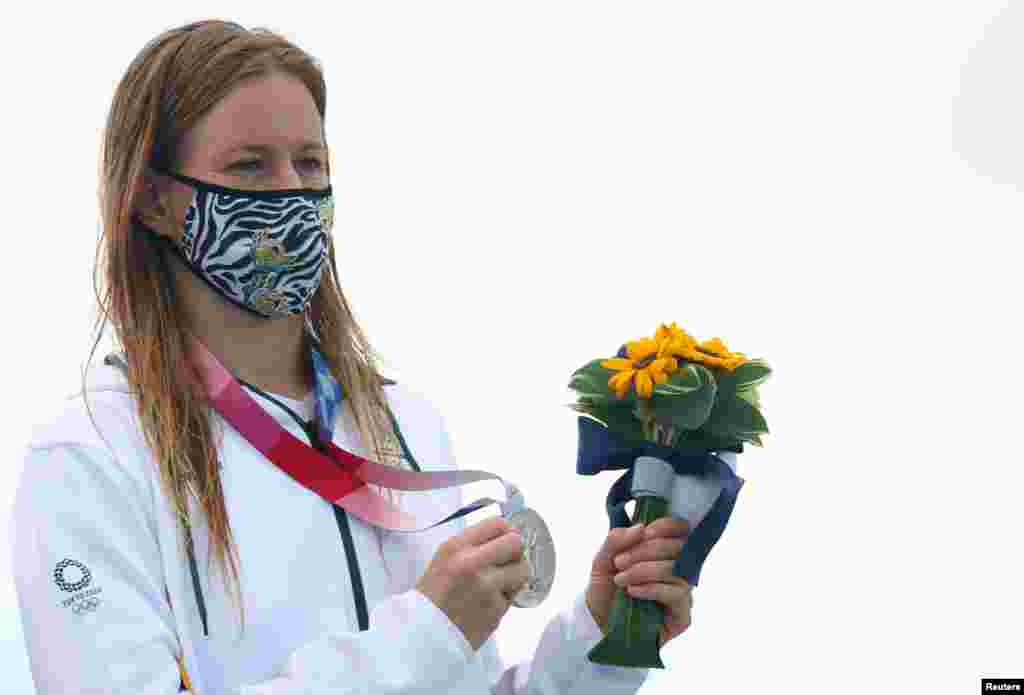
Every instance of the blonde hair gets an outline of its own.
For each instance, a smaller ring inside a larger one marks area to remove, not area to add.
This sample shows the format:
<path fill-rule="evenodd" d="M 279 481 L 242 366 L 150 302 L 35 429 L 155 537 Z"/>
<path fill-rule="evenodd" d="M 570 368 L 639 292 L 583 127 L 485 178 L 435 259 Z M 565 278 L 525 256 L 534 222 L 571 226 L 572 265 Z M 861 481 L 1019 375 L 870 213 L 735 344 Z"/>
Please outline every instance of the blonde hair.
<path fill-rule="evenodd" d="M 241 599 L 238 557 L 226 511 L 206 394 L 190 356 L 186 322 L 163 250 L 144 230 L 133 209 L 147 167 L 177 170 L 179 151 L 185 133 L 242 80 L 279 71 L 300 78 L 308 88 L 323 120 L 326 106 L 326 86 L 319 62 L 281 35 L 260 27 L 250 30 L 230 21 L 206 20 L 168 30 L 149 42 L 133 60 L 116 88 L 102 138 L 98 193 L 101 223 L 94 270 L 94 285 L 99 308 L 90 362 L 108 319 L 128 363 L 127 378 L 147 443 L 153 452 L 163 492 L 174 503 L 180 530 L 191 538 L 188 498 L 196 499 L 209 528 L 210 560 L 216 559 L 223 571 L 225 589 L 230 592 L 228 573 L 233 577 L 236 596 Z M 322 354 L 342 388 L 359 438 L 375 460 L 387 463 L 394 459 L 382 449 L 391 429 L 381 375 L 376 365 L 382 362 L 355 321 L 339 285 L 333 240 L 327 240 L 331 272 L 325 272 L 308 314 L 320 340 Z M 241 605 L 243 631 L 246 613 Z"/>

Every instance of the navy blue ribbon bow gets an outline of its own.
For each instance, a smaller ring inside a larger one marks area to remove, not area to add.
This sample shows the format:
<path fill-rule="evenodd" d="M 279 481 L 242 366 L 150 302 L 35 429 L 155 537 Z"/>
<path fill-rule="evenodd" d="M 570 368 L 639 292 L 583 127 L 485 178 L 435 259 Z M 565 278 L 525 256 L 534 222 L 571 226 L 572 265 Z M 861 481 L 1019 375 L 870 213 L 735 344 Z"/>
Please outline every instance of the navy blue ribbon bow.
<path fill-rule="evenodd" d="M 578 474 L 591 475 L 608 470 L 626 469 L 626 473 L 611 486 L 606 502 L 611 528 L 631 526 L 631 522 L 625 510 L 626 503 L 632 499 L 631 491 L 634 461 L 640 456 L 652 456 L 671 464 L 677 475 L 688 474 L 711 477 L 723 483 L 722 491 L 707 514 L 696 527 L 690 530 L 685 544 L 673 565 L 673 575 L 684 578 L 691 586 L 697 586 L 703 563 L 711 549 L 719 539 L 727 524 L 743 482 L 726 463 L 705 448 L 668 447 L 651 442 L 631 442 L 592 419 L 580 416 L 578 420 L 579 427 Z M 737 447 L 717 450 L 742 453 L 742 444 Z"/>

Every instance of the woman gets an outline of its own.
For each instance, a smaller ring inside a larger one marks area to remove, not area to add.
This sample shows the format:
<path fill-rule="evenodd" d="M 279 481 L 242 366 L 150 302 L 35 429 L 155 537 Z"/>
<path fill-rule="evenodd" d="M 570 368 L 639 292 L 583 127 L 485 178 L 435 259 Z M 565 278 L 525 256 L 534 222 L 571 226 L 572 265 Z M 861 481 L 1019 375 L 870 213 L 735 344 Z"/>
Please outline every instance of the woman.
<path fill-rule="evenodd" d="M 595 665 L 585 655 L 602 636 L 619 572 L 637 593 L 666 607 L 663 642 L 681 633 L 689 625 L 689 586 L 670 572 L 686 535 L 685 521 L 671 519 L 610 533 L 595 557 L 587 589 L 549 622 L 530 661 L 507 668 L 500 660 L 492 634 L 528 575 L 521 538 L 498 516 L 468 528 L 464 517 L 413 535 L 386 531 L 349 514 L 285 472 L 288 462 L 276 459 L 224 411 L 209 375 L 222 374 L 262 415 L 269 431 L 281 428 L 302 441 L 302 455 L 334 445 L 386 464 L 426 471 L 456 468 L 442 417 L 424 396 L 382 377 L 340 290 L 333 243 L 323 76 L 315 60 L 281 36 L 227 22 L 203 21 L 165 32 L 142 49 L 117 87 L 103 141 L 100 195 L 103 232 L 97 266 L 103 284 L 101 331 L 108 317 L 124 353 L 89 369 L 82 390 L 33 431 L 13 516 L 16 584 L 33 675 L 40 693 L 175 693 L 421 692 L 468 693 L 634 693 L 648 671 Z M 462 506 L 457 486 L 400 500 L 401 506 L 430 518 Z"/>

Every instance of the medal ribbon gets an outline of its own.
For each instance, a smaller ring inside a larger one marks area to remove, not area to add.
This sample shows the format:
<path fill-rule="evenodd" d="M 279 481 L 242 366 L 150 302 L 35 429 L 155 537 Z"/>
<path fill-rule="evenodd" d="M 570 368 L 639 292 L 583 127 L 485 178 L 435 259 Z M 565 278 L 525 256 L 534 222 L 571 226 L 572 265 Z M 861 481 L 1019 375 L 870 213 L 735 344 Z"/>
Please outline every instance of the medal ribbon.
<path fill-rule="evenodd" d="M 252 399 L 233 376 L 199 340 L 191 336 L 198 367 L 210 401 L 219 414 L 255 448 L 294 480 L 330 503 L 339 506 L 369 524 L 392 531 L 418 532 L 443 524 L 494 503 L 500 504 L 502 516 L 507 517 L 525 508 L 525 501 L 517 487 L 494 474 L 476 470 L 425 472 L 409 471 L 371 461 L 337 447 L 331 440 L 335 407 L 341 396 L 340 388 L 324 367 L 324 361 L 310 340 L 321 444 L 326 451 L 321 453 L 290 433 Z M 400 509 L 384 497 L 367 487 L 369 483 L 385 488 L 410 491 L 424 491 L 451 487 L 494 478 L 505 486 L 506 499 L 503 503 L 485 496 L 440 519 L 428 520 Z"/>

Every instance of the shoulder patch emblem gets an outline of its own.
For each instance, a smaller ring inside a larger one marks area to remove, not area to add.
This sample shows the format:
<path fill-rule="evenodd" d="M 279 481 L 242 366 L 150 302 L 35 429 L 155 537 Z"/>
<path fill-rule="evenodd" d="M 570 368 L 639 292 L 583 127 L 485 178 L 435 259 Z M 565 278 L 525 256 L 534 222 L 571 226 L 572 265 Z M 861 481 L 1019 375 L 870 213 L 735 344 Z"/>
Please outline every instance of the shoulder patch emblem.
<path fill-rule="evenodd" d="M 92 581 L 92 576 L 90 571 L 83 563 L 69 559 L 64 559 L 55 566 L 54 573 L 54 580 L 58 587 L 63 591 L 73 593 L 81 590 L 87 587 Z M 68 572 L 69 567 L 72 571 Z"/>
<path fill-rule="evenodd" d="M 59 605 L 71 611 L 74 615 L 79 616 L 96 611 L 102 602 L 100 595 L 103 591 L 102 587 L 95 586 L 86 590 L 93 582 L 92 573 L 86 565 L 76 560 L 68 559 L 62 559 L 55 567 L 53 574 L 54 580 L 57 586 L 61 591 L 71 593 L 71 596 L 60 601 Z"/>

